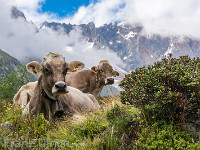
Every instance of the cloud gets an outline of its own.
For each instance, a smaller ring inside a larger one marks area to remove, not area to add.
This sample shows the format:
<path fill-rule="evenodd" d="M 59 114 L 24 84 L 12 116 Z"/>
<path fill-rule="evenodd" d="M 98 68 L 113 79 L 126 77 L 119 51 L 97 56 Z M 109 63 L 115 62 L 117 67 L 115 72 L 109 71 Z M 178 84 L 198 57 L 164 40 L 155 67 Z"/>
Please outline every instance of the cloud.
<path fill-rule="evenodd" d="M 127 22 L 133 24 L 137 24 L 139 23 L 143 25 L 145 29 L 148 34 L 152 33 L 161 34 L 176 34 L 196 37 L 200 38 L 200 34 L 197 32 L 200 25 L 200 0 L 164 0 L 166 1 L 160 0 L 117 0 L 113 1 L 107 0 L 100 0 L 95 3 L 92 3 L 88 6 L 83 6 L 79 8 L 77 12 L 73 15 L 65 18 L 59 19 L 56 15 L 50 14 L 43 14 L 39 17 L 33 18 L 32 16 L 32 20 L 36 20 L 38 22 L 45 19 L 48 20 L 56 20 L 62 22 L 74 24 L 78 24 L 87 23 L 93 21 L 97 27 L 107 23 L 122 21 Z M 39 15 L 33 14 L 37 17 Z"/>
<path fill-rule="evenodd" d="M 198 31 L 198 27 L 200 24 L 200 20 L 198 19 L 200 16 L 200 1 L 196 0 L 168 0 L 164 1 L 160 0 L 135 0 L 134 2 L 130 0 L 126 1 L 131 5 L 126 5 L 126 7 L 123 13 L 123 16 L 125 16 L 125 20 L 131 23 L 138 21 L 143 24 L 147 32 L 153 33 L 164 34 L 176 34 L 196 37 L 200 37 L 199 33 L 196 31 Z M 135 18 L 131 16 L 128 16 L 128 14 L 131 10 L 133 11 Z"/>
<path fill-rule="evenodd" d="M 97 26 L 100 26 L 104 24 L 118 21 L 122 21 L 127 22 L 133 24 L 138 24 L 138 23 L 143 25 L 147 33 L 166 34 L 176 34 L 196 37 L 200 38 L 200 34 L 197 31 L 199 30 L 200 22 L 200 0 L 164 0 L 166 1 L 160 0 L 118 0 L 114 1 L 106 0 L 102 0 L 95 4 L 91 4 L 87 7 L 81 7 L 75 15 L 71 17 L 66 19 L 65 22 L 82 23 L 86 23 L 90 21 L 94 21 Z"/>
<path fill-rule="evenodd" d="M 95 3 L 91 3 L 87 6 L 81 6 L 75 14 L 70 16 L 66 14 L 66 18 L 59 18 L 56 14 L 44 13 L 39 13 L 38 11 L 41 7 L 45 0 L 11 0 L 12 3 L 20 7 L 23 11 L 28 19 L 33 21 L 34 23 L 39 24 L 44 21 L 54 21 L 75 24 L 86 24 L 89 22 L 93 21 L 97 27 L 107 23 L 123 21 L 133 24 L 139 24 L 143 25 L 146 32 L 150 34 L 154 33 L 164 35 L 174 34 L 190 36 L 199 38 L 200 34 L 197 32 L 199 28 L 200 24 L 200 1 L 198 0 L 142 0 L 113 0 L 115 1 L 107 0 L 99 0 Z"/>
<path fill-rule="evenodd" d="M 92 43 L 87 42 L 82 35 L 81 30 L 77 28 L 71 31 L 69 35 L 64 34 L 62 31 L 58 32 L 53 31 L 49 28 L 42 28 L 38 33 L 38 28 L 32 23 L 26 21 L 22 18 L 16 19 L 11 18 L 11 10 L 12 6 L 8 3 L 0 3 L 0 11 L 1 9 L 0 18 L 1 22 L 0 27 L 0 48 L 16 58 L 20 60 L 25 60 L 27 57 L 40 59 L 46 54 L 50 51 L 58 51 L 66 57 L 66 61 L 69 62 L 73 60 L 79 60 L 85 63 L 87 68 L 91 67 L 98 64 L 101 59 L 106 59 L 110 61 L 114 65 L 123 65 L 123 63 L 119 57 L 113 52 L 108 49 L 101 51 L 96 49 L 92 47 Z"/>

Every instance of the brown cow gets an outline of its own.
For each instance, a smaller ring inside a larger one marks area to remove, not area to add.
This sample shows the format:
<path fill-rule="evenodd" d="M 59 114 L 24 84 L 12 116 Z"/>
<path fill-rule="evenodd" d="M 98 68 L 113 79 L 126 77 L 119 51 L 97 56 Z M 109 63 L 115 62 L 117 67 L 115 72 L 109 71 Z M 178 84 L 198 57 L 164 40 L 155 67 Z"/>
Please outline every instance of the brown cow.
<path fill-rule="evenodd" d="M 23 85 L 15 95 L 13 99 L 13 103 L 14 105 L 18 105 L 22 108 L 24 108 L 28 103 L 34 92 L 34 89 L 38 81 L 34 81 L 36 82 L 30 82 L 25 85 Z M 73 72 L 83 69 L 85 67 L 84 63 L 83 63 L 79 61 L 71 61 L 68 65 L 68 70 L 69 72 Z M 36 69 L 34 73 L 38 73 L 36 71 Z"/>
<path fill-rule="evenodd" d="M 23 108 L 27 105 L 31 98 L 34 93 L 35 86 L 36 86 L 38 81 L 34 81 L 36 82 L 30 82 L 27 84 L 22 86 L 19 90 L 15 95 L 13 99 L 13 103 L 14 105 L 18 105 L 22 108 Z"/>
<path fill-rule="evenodd" d="M 47 119 L 54 119 L 55 115 L 59 117 L 66 111 L 66 114 L 71 116 L 80 114 L 84 112 L 94 111 L 100 108 L 99 104 L 93 96 L 89 94 L 85 94 L 79 90 L 71 87 L 67 87 L 65 81 L 65 77 L 68 69 L 68 65 L 65 61 L 65 59 L 60 53 L 55 53 L 49 52 L 43 59 L 42 63 L 40 65 L 38 62 L 34 61 L 26 65 L 28 70 L 34 73 L 39 73 L 40 75 L 34 89 L 33 95 L 24 110 L 24 114 L 31 113 L 29 114 L 35 115 L 39 113 L 43 113 Z"/>
<path fill-rule="evenodd" d="M 73 72 L 67 73 L 66 77 L 66 81 L 67 85 L 74 87 L 80 90 L 85 93 L 89 93 L 95 96 L 95 97 L 99 96 L 102 89 L 105 85 L 110 85 L 114 83 L 114 78 L 111 77 L 114 76 L 119 76 L 119 74 L 118 72 L 113 70 L 112 67 L 107 60 L 101 60 L 98 66 L 94 66 L 90 69 L 92 70 L 82 70 L 77 72 Z"/>

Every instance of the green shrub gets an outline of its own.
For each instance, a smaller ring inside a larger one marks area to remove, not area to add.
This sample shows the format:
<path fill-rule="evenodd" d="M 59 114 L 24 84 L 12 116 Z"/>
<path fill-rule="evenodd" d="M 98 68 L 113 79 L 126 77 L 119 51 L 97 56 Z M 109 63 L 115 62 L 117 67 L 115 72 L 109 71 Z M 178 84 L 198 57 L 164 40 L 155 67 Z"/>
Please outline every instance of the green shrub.
<path fill-rule="evenodd" d="M 132 149 L 139 150 L 143 149 L 154 150 L 167 150 L 171 149 L 180 150 L 199 150 L 200 148 L 200 142 L 198 141 L 194 141 L 194 139 L 191 134 L 185 131 L 177 131 L 177 129 L 172 125 L 165 125 L 161 126 L 157 123 L 156 123 L 151 126 L 145 127 L 143 127 L 138 139 L 134 144 L 134 148 Z"/>
<path fill-rule="evenodd" d="M 23 67 L 20 67 L 17 69 L 17 73 L 13 72 L 12 72 L 8 75 L 5 77 L 0 77 L 0 99 L 12 99 L 15 94 L 16 94 L 20 87 L 29 82 L 34 80 L 36 78 L 28 72 L 27 71 L 24 65 Z"/>
<path fill-rule="evenodd" d="M 145 116 L 148 121 L 163 120 L 168 121 L 166 122 L 172 121 L 177 124 L 182 125 L 187 122 L 198 120 L 200 116 L 198 112 L 200 111 L 200 58 L 191 58 L 187 56 L 182 56 L 178 59 L 169 57 L 161 60 L 163 61 L 156 62 L 154 65 L 146 67 L 138 68 L 133 71 L 128 75 L 121 81 L 120 86 L 125 90 L 121 92 L 121 99 L 122 103 L 129 103 L 134 105 L 142 110 Z"/>

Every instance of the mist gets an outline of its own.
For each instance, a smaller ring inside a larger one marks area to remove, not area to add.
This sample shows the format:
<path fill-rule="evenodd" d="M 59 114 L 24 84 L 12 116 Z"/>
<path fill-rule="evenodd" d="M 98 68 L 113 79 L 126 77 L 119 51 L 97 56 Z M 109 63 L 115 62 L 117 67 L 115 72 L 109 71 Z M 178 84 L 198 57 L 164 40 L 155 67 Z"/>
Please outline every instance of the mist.
<path fill-rule="evenodd" d="M 104 25 L 103 24 L 115 22 L 124 22 L 129 23 L 134 25 L 139 24 L 143 26 L 146 33 L 149 34 L 172 35 L 178 35 L 189 36 L 195 38 L 200 38 L 200 33 L 198 32 L 200 24 L 200 1 L 198 0 L 142 0 L 113 0 L 115 1 L 107 0 L 99 0 L 95 3 L 91 3 L 87 6 L 81 6 L 74 14 L 70 16 L 66 14 L 65 18 L 59 18 L 56 14 L 50 13 L 38 13 L 37 9 L 41 9 L 42 4 L 46 0 L 29 0 L 29 4 L 26 0 L 12 0 L 15 4 L 21 8 L 26 15 L 28 19 L 32 21 L 37 24 L 41 23 L 43 21 L 54 21 L 66 23 L 77 24 L 86 24 L 89 22 L 94 22 L 97 27 Z"/>
<path fill-rule="evenodd" d="M 91 68 L 93 66 L 98 64 L 100 60 L 105 59 L 109 61 L 112 65 L 117 66 L 124 66 L 123 62 L 117 55 L 117 54 L 108 49 L 102 50 L 98 50 L 93 47 L 93 43 L 89 43 L 82 35 L 82 31 L 78 28 L 75 29 L 70 32 L 69 35 L 62 33 L 62 29 L 58 32 L 53 31 L 49 28 L 43 28 L 39 30 L 35 24 L 25 20 L 22 18 L 15 19 L 11 17 L 11 11 L 12 5 L 5 3 L 1 3 L 0 8 L 1 12 L 0 17 L 1 22 L 0 27 L 0 49 L 1 49 L 9 54 L 14 57 L 23 62 L 27 57 L 30 58 L 42 59 L 44 55 L 51 51 L 56 51 L 61 53 L 65 57 L 67 62 L 74 60 L 78 60 L 84 62 L 87 68 Z"/>

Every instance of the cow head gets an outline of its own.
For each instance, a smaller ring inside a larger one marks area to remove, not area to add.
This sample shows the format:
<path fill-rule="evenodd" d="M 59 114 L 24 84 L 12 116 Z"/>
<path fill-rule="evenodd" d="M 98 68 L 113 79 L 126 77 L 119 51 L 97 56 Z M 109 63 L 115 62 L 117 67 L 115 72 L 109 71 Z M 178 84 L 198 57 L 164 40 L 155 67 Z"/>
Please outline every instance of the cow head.
<path fill-rule="evenodd" d="M 46 97 L 52 101 L 55 101 L 56 103 L 56 110 L 50 110 L 51 112 L 55 112 L 57 113 L 62 106 L 61 105 L 60 101 L 58 100 L 58 96 L 62 94 L 68 93 L 67 86 L 65 81 L 65 77 L 68 70 L 72 70 L 75 68 L 79 68 L 84 67 L 84 64 L 83 63 L 78 61 L 74 61 L 68 64 L 65 61 L 65 57 L 64 57 L 60 54 L 56 52 L 49 52 L 43 59 L 41 63 L 40 64 L 36 61 L 31 62 L 26 66 L 29 71 L 35 74 L 39 74 L 40 76 L 38 80 L 39 87 L 41 91 L 41 95 L 44 97 Z M 71 66 L 73 66 L 73 68 L 68 68 Z"/>
<path fill-rule="evenodd" d="M 114 76 L 119 76 L 119 73 L 117 71 L 113 70 L 112 66 L 111 66 L 107 60 L 101 60 L 98 66 L 94 66 L 90 69 L 97 73 L 97 75 L 100 81 L 103 85 L 110 85 L 114 83 L 114 79 L 113 76 L 116 77 Z"/>
<path fill-rule="evenodd" d="M 68 92 L 67 90 L 67 86 L 65 82 L 65 76 L 67 72 L 68 68 L 68 64 L 65 62 L 65 58 L 60 54 L 58 53 L 54 53 L 50 52 L 44 57 L 42 62 L 40 65 L 38 62 L 34 61 L 28 64 L 27 65 L 27 69 L 32 72 L 36 74 L 38 74 L 39 73 L 41 77 L 40 85 L 41 87 L 49 97 L 56 100 L 58 95 L 63 94 Z"/>

